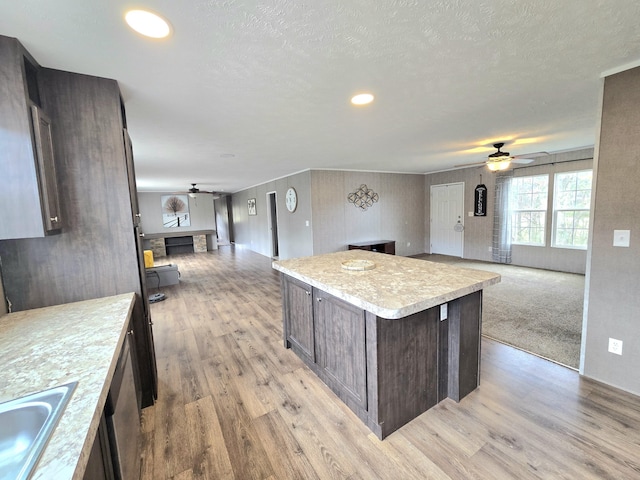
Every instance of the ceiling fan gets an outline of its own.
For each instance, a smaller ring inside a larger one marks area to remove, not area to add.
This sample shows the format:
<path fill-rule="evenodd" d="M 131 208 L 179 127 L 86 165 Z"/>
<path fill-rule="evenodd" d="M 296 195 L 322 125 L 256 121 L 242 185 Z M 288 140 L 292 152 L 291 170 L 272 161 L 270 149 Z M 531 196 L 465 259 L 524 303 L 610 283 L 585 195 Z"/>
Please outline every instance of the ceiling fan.
<path fill-rule="evenodd" d="M 481 165 L 485 164 L 491 171 L 497 171 L 506 170 L 512 163 L 523 164 L 527 164 L 533 162 L 535 158 L 548 155 L 548 152 L 537 152 L 529 154 L 511 156 L 509 152 L 500 151 L 504 144 L 504 142 L 492 144 L 497 151 L 489 155 L 486 161 L 457 165 L 454 166 L 459 167 L 464 167 L 468 166 Z"/>
<path fill-rule="evenodd" d="M 209 194 L 217 196 L 221 195 L 218 192 L 202 190 L 196 187 L 197 183 L 193 183 L 192 182 L 191 187 L 187 192 L 188 194 L 191 198 L 195 198 L 196 194 Z"/>

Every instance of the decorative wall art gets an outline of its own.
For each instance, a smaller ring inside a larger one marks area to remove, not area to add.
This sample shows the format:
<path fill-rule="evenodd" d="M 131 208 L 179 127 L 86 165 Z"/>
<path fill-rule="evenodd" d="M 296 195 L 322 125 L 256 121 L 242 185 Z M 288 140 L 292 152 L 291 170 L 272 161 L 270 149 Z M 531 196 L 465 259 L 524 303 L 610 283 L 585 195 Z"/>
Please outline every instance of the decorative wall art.
<path fill-rule="evenodd" d="M 248 199 L 248 214 L 251 215 L 257 215 L 256 208 L 256 198 L 250 198 L 252 199 Z"/>
<path fill-rule="evenodd" d="M 354 204 L 358 208 L 364 211 L 366 210 L 379 200 L 379 195 L 372 190 L 368 188 L 366 184 L 362 184 L 355 192 L 349 194 L 347 198 L 349 202 Z"/>
<path fill-rule="evenodd" d="M 189 211 L 188 195 L 165 195 L 161 197 L 163 221 L 163 226 L 167 228 L 191 226 Z"/>
<path fill-rule="evenodd" d="M 484 184 L 480 184 L 475 187 L 474 208 L 474 216 L 486 216 L 487 202 L 487 188 Z"/>

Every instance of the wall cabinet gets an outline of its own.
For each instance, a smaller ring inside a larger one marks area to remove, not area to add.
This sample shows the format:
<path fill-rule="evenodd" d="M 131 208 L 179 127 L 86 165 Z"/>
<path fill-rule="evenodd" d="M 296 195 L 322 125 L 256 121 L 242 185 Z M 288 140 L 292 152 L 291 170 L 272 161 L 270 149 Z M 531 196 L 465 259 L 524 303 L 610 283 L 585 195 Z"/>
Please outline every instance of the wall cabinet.
<path fill-rule="evenodd" d="M 5 297 L 10 301 L 14 312 L 30 309 L 132 292 L 137 294 L 132 317 L 132 327 L 135 332 L 133 344 L 138 358 L 143 407 L 152 405 L 157 395 L 157 375 L 152 326 L 148 302 L 142 245 L 139 229 L 136 225 L 137 204 L 134 187 L 133 159 L 125 130 L 126 120 L 118 84 L 115 80 L 45 68 L 40 68 L 38 76 L 42 105 L 55 128 L 51 130 L 58 179 L 64 188 L 59 189 L 61 211 L 66 222 L 60 234 L 28 238 L 13 238 L 0 241 Z M 0 193 L 6 204 L 20 203 L 4 198 L 5 192 L 0 187 Z M 0 41 L 0 50 L 17 42 Z M 0 121 L 5 122 L 5 111 L 2 105 Z M 11 210 L 1 209 L 0 216 Z M 0 90 L 5 88 L 4 82 L 0 82 Z M 0 184 L 6 181 L 0 174 Z M 0 148 L 0 155 L 5 155 L 4 149 Z M 23 149 L 28 143 L 20 142 Z M 16 131 L 28 131 L 28 123 L 23 130 Z"/>
<path fill-rule="evenodd" d="M 0 209 L 0 239 L 30 238 L 41 237 L 53 232 L 58 232 L 63 226 L 59 200 L 51 121 L 43 110 L 39 76 L 40 69 L 35 61 L 16 39 L 0 36 L 0 132 L 0 158 L 3 170 L 0 180 L 0 199 L 3 205 L 11 207 Z"/>

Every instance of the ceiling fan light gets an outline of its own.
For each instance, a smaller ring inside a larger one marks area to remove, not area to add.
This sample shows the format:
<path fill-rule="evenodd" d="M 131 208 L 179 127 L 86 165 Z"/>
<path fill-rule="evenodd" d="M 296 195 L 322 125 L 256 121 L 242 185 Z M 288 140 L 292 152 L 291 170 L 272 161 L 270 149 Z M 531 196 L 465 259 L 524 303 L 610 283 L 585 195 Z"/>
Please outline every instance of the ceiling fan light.
<path fill-rule="evenodd" d="M 494 171 L 500 171 L 505 170 L 509 167 L 510 163 L 511 163 L 510 158 L 508 158 L 503 160 L 491 161 L 487 163 L 489 170 Z"/>

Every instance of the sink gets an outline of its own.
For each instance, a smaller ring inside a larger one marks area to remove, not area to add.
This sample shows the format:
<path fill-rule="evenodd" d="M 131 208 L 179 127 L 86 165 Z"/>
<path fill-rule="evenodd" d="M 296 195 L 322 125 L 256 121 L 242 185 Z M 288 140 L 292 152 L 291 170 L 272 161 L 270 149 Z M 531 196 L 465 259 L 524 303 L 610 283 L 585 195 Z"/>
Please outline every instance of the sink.
<path fill-rule="evenodd" d="M 34 468 L 78 382 L 73 382 L 0 404 L 0 479 L 27 479 Z"/>

